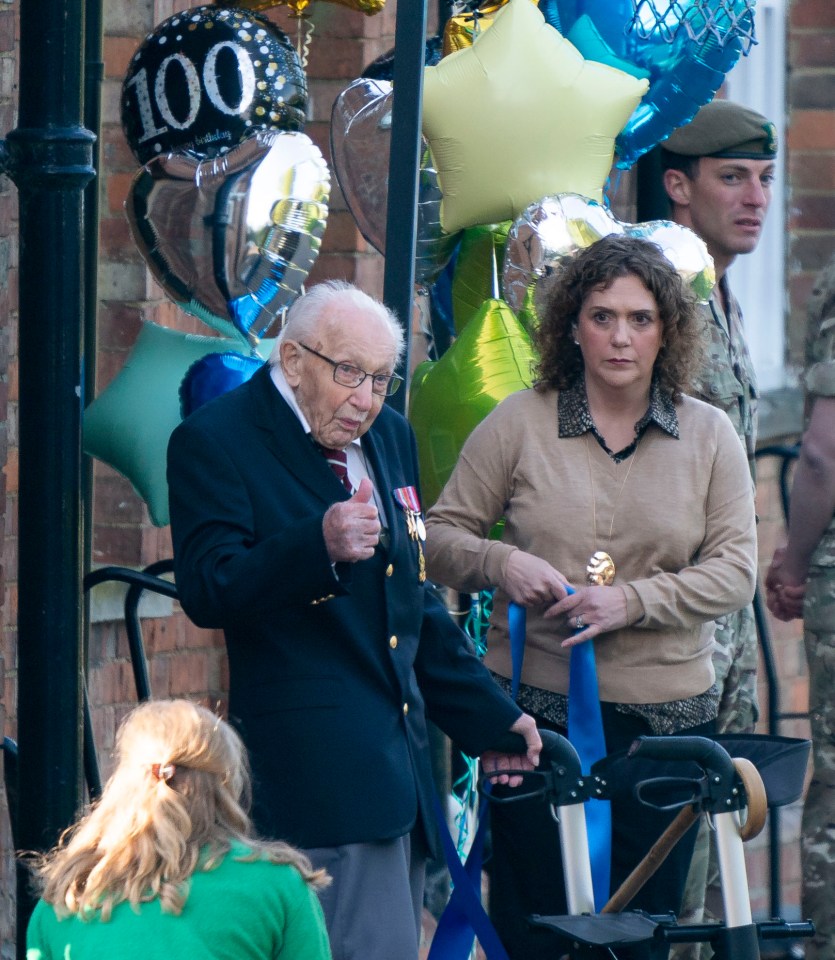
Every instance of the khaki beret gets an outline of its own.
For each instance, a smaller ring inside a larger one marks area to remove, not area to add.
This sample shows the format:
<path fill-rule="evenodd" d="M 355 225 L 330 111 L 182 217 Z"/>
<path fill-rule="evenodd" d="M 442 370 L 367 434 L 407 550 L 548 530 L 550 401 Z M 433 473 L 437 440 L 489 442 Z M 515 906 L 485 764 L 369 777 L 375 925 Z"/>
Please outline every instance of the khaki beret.
<path fill-rule="evenodd" d="M 672 153 L 683 156 L 765 160 L 775 158 L 777 154 L 777 137 L 775 125 L 754 110 L 726 100 L 715 100 L 702 107 L 690 122 L 677 129 L 661 144 L 663 148 Z"/>

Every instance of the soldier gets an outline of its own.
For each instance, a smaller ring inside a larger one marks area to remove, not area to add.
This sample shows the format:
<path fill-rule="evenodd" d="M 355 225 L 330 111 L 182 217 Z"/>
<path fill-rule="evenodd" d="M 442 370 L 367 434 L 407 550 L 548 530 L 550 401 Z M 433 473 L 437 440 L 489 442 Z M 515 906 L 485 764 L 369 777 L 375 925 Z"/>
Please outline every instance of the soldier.
<path fill-rule="evenodd" d="M 807 395 L 807 422 L 793 483 L 789 514 L 789 534 L 786 546 L 776 551 L 766 579 L 768 609 L 781 621 L 804 616 L 804 639 L 809 671 L 809 710 L 815 768 L 803 809 L 802 828 L 803 914 L 815 921 L 816 935 L 805 947 L 806 960 L 835 960 L 835 826 L 832 813 L 835 794 L 835 258 L 820 276 L 810 303 L 805 384 Z"/>
<path fill-rule="evenodd" d="M 727 271 L 738 255 L 752 252 L 757 246 L 770 203 L 777 147 L 775 126 L 758 112 L 727 100 L 715 100 L 701 108 L 690 123 L 676 130 L 661 146 L 662 181 L 670 202 L 672 219 L 700 235 L 714 261 L 717 283 L 704 312 L 710 344 L 707 361 L 693 394 L 727 412 L 747 452 L 753 480 L 756 439 L 757 390 L 755 374 L 745 339 L 740 306 L 730 290 Z M 757 690 L 758 647 L 753 608 L 749 606 L 716 622 L 714 661 L 719 702 L 717 725 L 719 733 L 753 732 L 758 717 Z M 718 871 L 713 863 L 708 869 L 709 837 L 704 828 L 695 850 L 680 920 L 693 923 L 701 920 L 708 877 L 715 888 Z M 677 948 L 678 959 L 699 954 L 698 944 Z"/>

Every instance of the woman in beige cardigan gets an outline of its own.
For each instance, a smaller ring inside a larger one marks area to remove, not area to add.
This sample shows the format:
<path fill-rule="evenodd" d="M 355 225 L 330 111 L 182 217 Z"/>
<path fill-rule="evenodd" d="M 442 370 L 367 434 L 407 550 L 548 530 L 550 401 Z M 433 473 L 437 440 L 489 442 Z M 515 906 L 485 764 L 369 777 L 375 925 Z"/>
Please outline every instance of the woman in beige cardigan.
<path fill-rule="evenodd" d="M 518 701 L 542 726 L 566 734 L 569 648 L 594 637 L 606 746 L 611 754 L 642 734 L 712 734 L 718 703 L 711 660 L 713 619 L 748 604 L 755 588 L 756 547 L 753 490 L 744 451 L 726 414 L 684 394 L 703 354 L 698 312 L 677 273 L 654 243 L 610 235 L 565 262 L 540 293 L 537 341 L 540 357 L 537 386 L 508 397 L 470 434 L 451 478 L 427 518 L 427 567 L 430 578 L 464 592 L 495 589 L 486 660 L 498 683 L 509 690 L 512 676 L 507 607 L 512 600 L 528 609 L 525 654 Z M 555 826 L 525 801 L 494 809 L 490 912 L 511 956 L 533 960 L 554 954 L 523 921 L 526 915 L 565 913 Z M 641 858 L 671 818 L 625 800 L 613 802 L 613 890 Z M 632 905 L 654 912 L 677 910 L 695 835 L 682 842 Z M 488 535 L 502 517 L 505 529 L 499 541 Z"/>

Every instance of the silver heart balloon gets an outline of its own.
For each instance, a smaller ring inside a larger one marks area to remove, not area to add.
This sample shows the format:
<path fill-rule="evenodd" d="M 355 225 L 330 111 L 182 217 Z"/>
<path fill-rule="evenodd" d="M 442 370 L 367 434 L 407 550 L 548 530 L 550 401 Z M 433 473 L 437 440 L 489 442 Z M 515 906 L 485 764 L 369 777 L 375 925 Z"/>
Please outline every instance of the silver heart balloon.
<path fill-rule="evenodd" d="M 553 268 L 562 257 L 575 255 L 580 250 L 606 235 L 623 232 L 622 227 L 600 203 L 577 194 L 564 193 L 544 198 L 528 206 L 511 226 L 507 237 L 503 269 L 502 289 L 505 300 L 517 314 L 523 303 L 530 284 Z"/>
<path fill-rule="evenodd" d="M 614 233 L 640 237 L 658 245 L 699 300 L 707 300 L 715 283 L 713 262 L 703 241 L 691 230 L 673 222 L 661 220 L 634 224 L 618 221 L 610 211 L 596 201 L 577 194 L 564 193 L 547 197 L 529 206 L 511 226 L 506 243 L 502 282 L 503 297 L 515 312 L 519 313 L 531 284 L 554 269 L 562 258 L 575 254 L 604 236 Z"/>
<path fill-rule="evenodd" d="M 331 153 L 335 174 L 349 210 L 364 238 L 381 253 L 385 252 L 389 157 L 391 133 L 392 87 L 389 81 L 361 78 L 351 83 L 336 99 L 332 110 L 331 131 Z M 459 239 L 459 234 L 445 234 L 440 225 L 441 192 L 426 142 L 423 140 L 419 180 L 415 277 L 417 283 L 431 284 L 448 262 Z"/>
<path fill-rule="evenodd" d="M 222 333 L 256 342 L 299 294 L 320 249 L 327 217 L 330 180 L 328 167 L 319 150 L 305 134 L 284 132 L 251 137 L 219 159 L 199 161 L 184 154 L 173 153 L 154 159 L 138 172 L 129 190 L 126 209 L 134 240 L 152 273 L 171 301 Z"/>
<path fill-rule="evenodd" d="M 625 225 L 625 230 L 628 235 L 646 239 L 658 245 L 700 302 L 705 302 L 709 299 L 716 281 L 713 261 L 702 239 L 691 230 L 671 221 L 657 220 Z"/>

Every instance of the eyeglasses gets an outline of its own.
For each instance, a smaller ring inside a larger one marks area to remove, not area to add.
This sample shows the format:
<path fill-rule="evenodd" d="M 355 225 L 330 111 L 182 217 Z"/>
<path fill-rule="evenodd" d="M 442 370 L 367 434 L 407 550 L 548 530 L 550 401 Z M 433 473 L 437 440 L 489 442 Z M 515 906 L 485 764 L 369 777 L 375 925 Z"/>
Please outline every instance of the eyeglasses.
<path fill-rule="evenodd" d="M 335 361 L 303 343 L 298 342 L 302 348 L 331 365 L 333 369 L 333 380 L 338 384 L 346 387 L 357 388 L 370 376 L 372 383 L 372 392 L 377 395 L 384 396 L 391 396 L 398 390 L 403 380 L 401 376 L 394 374 L 375 374 L 369 373 L 354 365 L 348 363 Z"/>

